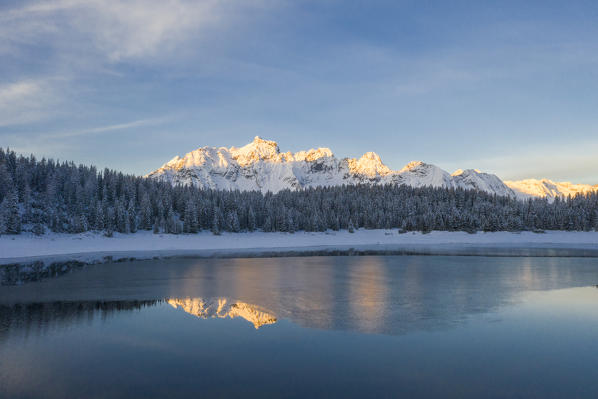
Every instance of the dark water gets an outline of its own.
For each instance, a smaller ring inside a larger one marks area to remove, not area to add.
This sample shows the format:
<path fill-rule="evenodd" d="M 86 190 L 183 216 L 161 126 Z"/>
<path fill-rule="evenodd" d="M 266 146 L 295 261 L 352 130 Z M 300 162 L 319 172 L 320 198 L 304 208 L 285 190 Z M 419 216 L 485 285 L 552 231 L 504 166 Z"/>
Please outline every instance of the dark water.
<path fill-rule="evenodd" d="M 598 258 L 527 258 L 382 256 L 378 257 L 337 257 L 150 261 L 92 266 L 59 278 L 15 287 L 0 287 L 0 397 L 12 398 L 313 397 L 479 397 L 598 398 L 598 270 Z"/>

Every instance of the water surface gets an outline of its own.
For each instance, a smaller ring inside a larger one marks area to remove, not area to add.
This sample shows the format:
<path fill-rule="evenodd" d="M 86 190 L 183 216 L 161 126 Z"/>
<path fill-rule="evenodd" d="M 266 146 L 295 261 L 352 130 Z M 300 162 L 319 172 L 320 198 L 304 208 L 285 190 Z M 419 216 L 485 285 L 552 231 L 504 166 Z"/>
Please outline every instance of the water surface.
<path fill-rule="evenodd" d="M 18 286 L 0 287 L 0 397 L 140 397 L 398 397 L 598 397 L 598 259 L 586 258 L 520 258 L 412 256 L 374 256 L 370 257 L 337 257 L 148 261 L 91 266 L 59 278 Z"/>

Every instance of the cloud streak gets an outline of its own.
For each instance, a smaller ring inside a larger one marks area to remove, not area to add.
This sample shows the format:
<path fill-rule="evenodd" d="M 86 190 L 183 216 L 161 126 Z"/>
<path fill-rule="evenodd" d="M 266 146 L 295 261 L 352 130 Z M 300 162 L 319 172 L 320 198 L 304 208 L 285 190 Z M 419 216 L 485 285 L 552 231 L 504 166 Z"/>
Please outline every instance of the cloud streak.
<path fill-rule="evenodd" d="M 33 2 L 19 8 L 14 8 L 0 15 L 0 38 L 18 45 L 38 43 L 43 41 L 64 51 L 71 51 L 86 52 L 91 43 L 95 52 L 110 62 L 116 62 L 160 55 L 188 40 L 199 40 L 201 32 L 211 28 L 222 28 L 230 15 L 235 14 L 232 10 L 263 4 L 257 1 L 251 1 L 240 7 L 227 0 L 209 0 L 199 1 L 177 0 L 58 0 L 45 2 Z"/>
<path fill-rule="evenodd" d="M 124 123 L 109 125 L 66 132 L 57 132 L 45 134 L 39 137 L 47 140 L 50 139 L 57 139 L 68 138 L 99 134 L 142 127 L 158 125 L 170 120 L 167 116 L 162 118 L 158 118 L 142 119 Z"/>
<path fill-rule="evenodd" d="M 44 133 L 34 132 L 15 134 L 0 134 L 0 138 L 10 141 L 12 149 L 22 153 L 44 154 L 66 152 L 72 149 L 74 142 L 68 139 L 82 138 L 89 136 L 97 136 L 103 134 L 119 132 L 126 135 L 128 130 L 133 130 L 137 128 L 156 126 L 160 125 L 171 120 L 171 116 L 164 116 L 166 117 L 141 119 L 115 124 L 65 131 L 43 132 Z"/>
<path fill-rule="evenodd" d="M 30 96 L 38 93 L 40 89 L 39 85 L 37 83 L 30 81 L 22 81 L 0 86 L 0 107 L 4 107 L 13 102 L 21 100 Z"/>
<path fill-rule="evenodd" d="M 60 95 L 56 93 L 55 85 L 56 81 L 52 79 L 46 80 L 25 79 L 14 82 L 0 85 L 0 127 L 18 125 L 36 122 L 46 117 L 62 100 Z"/>

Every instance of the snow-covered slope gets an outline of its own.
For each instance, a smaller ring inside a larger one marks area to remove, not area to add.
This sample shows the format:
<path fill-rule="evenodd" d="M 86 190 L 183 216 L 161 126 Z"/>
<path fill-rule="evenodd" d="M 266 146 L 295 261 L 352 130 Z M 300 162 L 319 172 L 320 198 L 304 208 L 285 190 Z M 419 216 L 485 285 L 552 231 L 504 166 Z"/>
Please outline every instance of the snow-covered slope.
<path fill-rule="evenodd" d="M 513 192 L 502 180 L 495 175 L 481 172 L 477 170 L 470 169 L 464 170 L 459 169 L 451 175 L 457 186 L 470 189 L 476 189 L 492 193 L 503 196 L 512 196 Z"/>
<path fill-rule="evenodd" d="M 457 171 L 452 175 L 436 166 L 418 161 L 411 162 L 399 171 L 394 171 L 387 167 L 375 152 L 367 152 L 360 159 L 350 158 L 337 159 L 329 148 L 312 149 L 293 153 L 280 151 L 276 142 L 255 137 L 252 142 L 240 148 L 235 147 L 227 148 L 202 147 L 187 154 L 182 158 L 178 156 L 146 176 L 176 184 L 188 184 L 204 188 L 223 189 L 255 190 L 277 192 L 283 189 L 292 189 L 322 186 L 348 185 L 361 183 L 378 184 L 403 184 L 415 187 L 431 186 L 436 187 L 476 189 L 500 195 L 516 195 L 498 177 L 475 170 Z"/>
<path fill-rule="evenodd" d="M 566 197 L 570 195 L 573 197 L 577 194 L 583 194 L 598 191 L 598 185 L 580 184 L 573 184 L 569 182 L 556 182 L 546 179 L 525 179 L 527 180 L 515 181 L 504 181 L 505 184 L 512 189 L 519 198 L 542 197 L 546 197 L 549 201 L 553 201 L 557 197 Z"/>

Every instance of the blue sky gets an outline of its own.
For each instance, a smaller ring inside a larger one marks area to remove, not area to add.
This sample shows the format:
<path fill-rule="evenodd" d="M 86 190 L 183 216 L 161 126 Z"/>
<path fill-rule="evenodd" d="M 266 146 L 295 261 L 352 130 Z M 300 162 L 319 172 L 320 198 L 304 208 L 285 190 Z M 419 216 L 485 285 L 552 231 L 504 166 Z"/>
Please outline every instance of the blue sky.
<path fill-rule="evenodd" d="M 447 169 L 478 168 L 509 180 L 530 177 L 598 184 L 598 2 L 592 1 L 303 1 L 68 0 L 4 1 L 0 3 L 0 145 L 22 152 L 108 167 L 139 174 L 147 173 L 173 157 L 205 145 L 241 146 L 257 135 L 278 141 L 283 151 L 329 146 L 338 157 L 357 156 L 375 150 L 391 168 L 398 169 L 411 160 L 422 160 Z"/>

